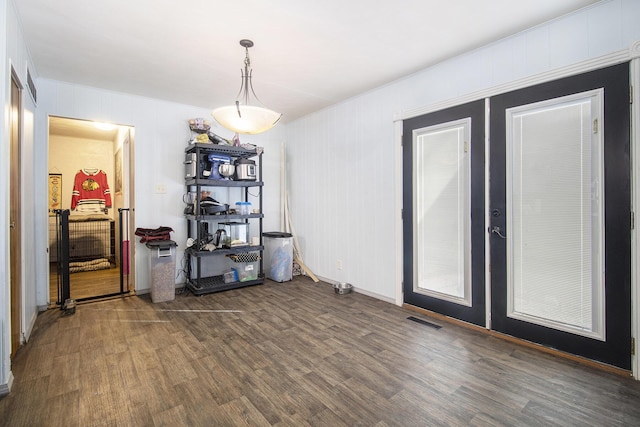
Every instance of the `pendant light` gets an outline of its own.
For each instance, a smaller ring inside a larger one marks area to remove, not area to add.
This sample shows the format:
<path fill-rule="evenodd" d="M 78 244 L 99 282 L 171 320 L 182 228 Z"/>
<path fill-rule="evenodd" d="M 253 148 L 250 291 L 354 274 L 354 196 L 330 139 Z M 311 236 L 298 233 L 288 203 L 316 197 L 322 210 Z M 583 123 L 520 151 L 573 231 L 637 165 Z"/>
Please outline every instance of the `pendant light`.
<path fill-rule="evenodd" d="M 271 129 L 280 119 L 282 114 L 260 106 L 249 104 L 251 94 L 259 104 L 261 104 L 253 88 L 251 78 L 252 72 L 248 49 L 255 44 L 250 40 L 244 39 L 239 42 L 245 49 L 244 71 L 242 75 L 241 87 L 234 105 L 217 108 L 212 113 L 214 119 L 224 127 L 236 133 L 249 134 L 257 134 Z"/>

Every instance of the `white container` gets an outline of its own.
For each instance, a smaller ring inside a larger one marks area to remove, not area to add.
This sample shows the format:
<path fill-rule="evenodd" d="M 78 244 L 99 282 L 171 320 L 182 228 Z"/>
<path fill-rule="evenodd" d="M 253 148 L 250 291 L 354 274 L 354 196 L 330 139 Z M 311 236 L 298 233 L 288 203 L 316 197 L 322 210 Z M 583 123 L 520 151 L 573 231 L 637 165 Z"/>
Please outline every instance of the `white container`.
<path fill-rule="evenodd" d="M 242 215 L 247 215 L 251 214 L 251 202 L 237 202 L 235 203 L 236 209 L 236 213 Z"/>
<path fill-rule="evenodd" d="M 263 232 L 265 250 L 264 251 L 264 268 L 266 277 L 277 282 L 292 281 L 293 271 L 293 247 L 292 236 L 290 233 L 276 232 Z"/>
<path fill-rule="evenodd" d="M 151 251 L 149 258 L 151 288 L 150 286 L 151 299 L 153 303 L 175 300 L 175 252 L 174 247 L 178 245 L 174 241 L 168 240 L 163 241 L 155 241 L 147 242 L 146 245 Z"/>

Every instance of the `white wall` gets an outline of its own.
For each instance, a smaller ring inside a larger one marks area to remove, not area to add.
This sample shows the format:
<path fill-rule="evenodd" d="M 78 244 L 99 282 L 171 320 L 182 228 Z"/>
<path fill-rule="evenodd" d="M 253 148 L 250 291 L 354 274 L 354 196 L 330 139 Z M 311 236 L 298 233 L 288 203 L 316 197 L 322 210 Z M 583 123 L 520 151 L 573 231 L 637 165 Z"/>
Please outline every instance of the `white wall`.
<path fill-rule="evenodd" d="M 0 395 L 8 390 L 12 378 L 10 368 L 11 331 L 10 314 L 9 210 L 10 145 L 9 120 L 11 69 L 15 70 L 20 85 L 26 87 L 27 66 L 35 74 L 12 1 L 0 0 L 0 58 L 2 65 L 0 72 L 0 100 L 2 104 L 2 120 L 0 120 L 0 137 L 1 147 L 0 172 L 2 176 L 0 187 L 0 242 L 0 295 L 2 299 L 0 305 Z M 32 165 L 35 153 L 33 129 L 35 110 L 35 104 L 25 89 L 22 94 L 22 129 L 21 163 L 22 173 L 21 178 L 22 202 L 22 260 L 28 254 L 33 254 L 36 238 L 36 225 L 31 214 L 35 201 L 31 198 L 35 185 Z M 21 336 L 28 338 L 37 314 L 36 293 L 36 277 L 35 270 L 23 262 L 22 269 L 22 297 Z"/>
<path fill-rule="evenodd" d="M 7 71 L 9 67 L 7 59 L 7 43 L 0 43 L 0 60 L 2 65 L 0 69 L 0 100 L 2 104 L 0 122 L 0 172 L 1 176 L 0 183 L 0 294 L 0 395 L 7 393 L 10 385 L 11 376 L 10 365 L 10 293 L 9 261 L 8 257 L 9 247 L 8 231 L 9 215 L 9 162 L 10 154 L 8 118 L 10 99 L 7 95 L 9 80 Z M 7 0 L 0 0 L 0 35 L 5 41 L 8 37 L 7 24 Z"/>
<path fill-rule="evenodd" d="M 179 269 L 186 242 L 186 222 L 183 215 L 182 195 L 186 192 L 184 184 L 184 152 L 190 135 L 186 120 L 197 117 L 202 117 L 213 123 L 210 111 L 205 109 L 44 79 L 39 79 L 37 83 L 41 99 L 38 106 L 36 143 L 41 153 L 47 153 L 47 118 L 52 115 L 57 116 L 93 120 L 130 126 L 134 128 L 134 163 L 135 227 L 154 228 L 160 226 L 173 227 L 172 237 L 178 244 L 176 268 Z M 241 137 L 241 142 L 250 142 L 265 148 L 264 163 L 265 228 L 277 229 L 279 222 L 279 180 L 280 148 L 283 139 L 282 128 L 277 127 L 265 134 Z M 149 289 L 148 268 L 148 249 L 137 242 L 135 260 L 136 269 L 135 290 L 142 293 Z M 39 222 L 47 222 L 46 187 L 36 189 L 36 200 L 45 201 L 34 209 Z M 212 130 L 227 139 L 233 136 L 224 129 L 212 124 Z M 45 287 L 45 271 L 38 271 L 38 288 Z M 47 164 L 39 170 L 38 181 L 46 181 Z M 156 194 L 156 185 L 166 186 L 166 194 Z M 184 278 L 178 277 L 177 284 Z"/>
<path fill-rule="evenodd" d="M 396 300 L 402 265 L 401 248 L 396 240 L 402 233 L 400 215 L 402 188 L 398 177 L 402 174 L 394 116 L 404 111 L 416 109 L 449 100 L 621 50 L 629 49 L 633 42 L 640 39 L 640 0 L 613 0 L 601 3 L 444 62 L 418 73 L 297 120 L 286 127 L 286 151 L 293 220 L 301 242 L 305 262 L 316 274 L 332 280 L 349 282 L 361 290 L 387 300 Z M 342 261 L 343 270 L 337 269 L 336 260 Z"/>

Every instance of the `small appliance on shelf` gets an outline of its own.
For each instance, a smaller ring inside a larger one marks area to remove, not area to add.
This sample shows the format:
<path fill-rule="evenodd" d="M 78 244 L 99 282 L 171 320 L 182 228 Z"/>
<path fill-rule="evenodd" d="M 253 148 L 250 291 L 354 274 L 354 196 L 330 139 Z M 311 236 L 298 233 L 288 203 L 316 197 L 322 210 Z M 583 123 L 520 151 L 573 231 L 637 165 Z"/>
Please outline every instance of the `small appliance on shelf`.
<path fill-rule="evenodd" d="M 249 159 L 241 158 L 235 161 L 235 175 L 234 179 L 240 181 L 256 181 L 256 166 L 255 161 Z"/>
<path fill-rule="evenodd" d="M 217 224 L 220 230 L 224 230 L 225 238 L 222 246 L 226 248 L 235 248 L 249 245 L 249 224 L 241 222 L 225 222 Z"/>
<path fill-rule="evenodd" d="M 208 160 L 210 167 L 210 169 L 202 171 L 205 178 L 219 180 L 224 179 L 228 179 L 233 174 L 234 170 L 231 170 L 231 157 L 221 154 L 213 153 L 208 155 Z"/>

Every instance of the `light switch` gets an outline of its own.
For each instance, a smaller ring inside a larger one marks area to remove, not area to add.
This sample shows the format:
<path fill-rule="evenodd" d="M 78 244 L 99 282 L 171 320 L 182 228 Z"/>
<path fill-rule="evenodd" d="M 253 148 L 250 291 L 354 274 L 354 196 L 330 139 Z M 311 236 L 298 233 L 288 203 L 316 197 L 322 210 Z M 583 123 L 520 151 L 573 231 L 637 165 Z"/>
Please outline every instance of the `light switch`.
<path fill-rule="evenodd" d="M 164 194 L 167 192 L 167 188 L 165 184 L 156 184 L 155 191 L 158 194 Z"/>

